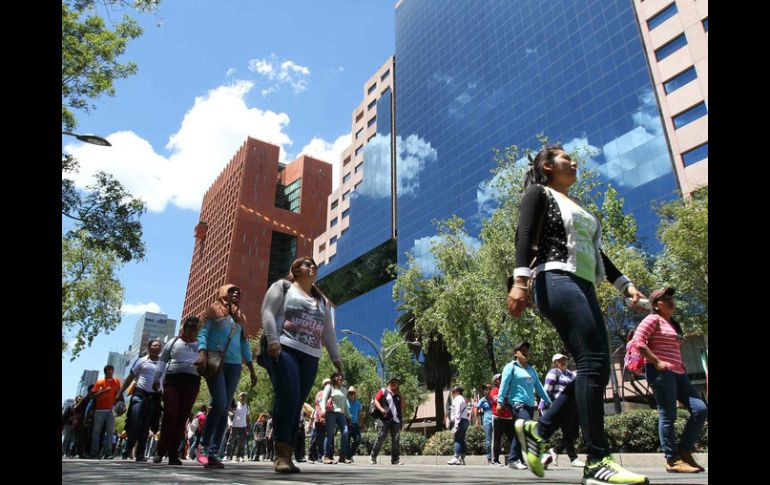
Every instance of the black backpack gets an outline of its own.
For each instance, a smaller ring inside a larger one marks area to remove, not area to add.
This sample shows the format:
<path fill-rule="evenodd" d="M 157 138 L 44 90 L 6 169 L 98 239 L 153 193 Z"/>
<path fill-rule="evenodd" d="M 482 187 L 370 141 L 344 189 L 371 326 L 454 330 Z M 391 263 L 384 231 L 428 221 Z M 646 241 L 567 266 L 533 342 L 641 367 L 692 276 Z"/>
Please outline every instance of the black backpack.
<path fill-rule="evenodd" d="M 369 411 L 369 415 L 374 418 L 384 418 L 375 405 L 375 400 L 373 396 L 370 404 Z M 385 409 L 387 409 L 387 403 L 385 395 L 386 390 L 382 387 L 383 395 L 380 401 L 380 405 Z"/>

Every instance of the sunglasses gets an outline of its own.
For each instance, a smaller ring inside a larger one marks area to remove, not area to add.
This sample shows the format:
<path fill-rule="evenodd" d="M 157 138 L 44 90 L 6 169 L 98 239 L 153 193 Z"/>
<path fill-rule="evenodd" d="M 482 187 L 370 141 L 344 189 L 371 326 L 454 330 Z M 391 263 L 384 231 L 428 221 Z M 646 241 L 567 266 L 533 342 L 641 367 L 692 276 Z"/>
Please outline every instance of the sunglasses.
<path fill-rule="evenodd" d="M 235 287 L 231 288 L 226 291 L 230 294 L 231 293 L 239 292 L 239 294 L 241 290 L 239 288 Z"/>
<path fill-rule="evenodd" d="M 302 267 L 315 268 L 317 269 L 317 265 L 313 262 L 308 261 L 304 261 L 301 265 Z"/>

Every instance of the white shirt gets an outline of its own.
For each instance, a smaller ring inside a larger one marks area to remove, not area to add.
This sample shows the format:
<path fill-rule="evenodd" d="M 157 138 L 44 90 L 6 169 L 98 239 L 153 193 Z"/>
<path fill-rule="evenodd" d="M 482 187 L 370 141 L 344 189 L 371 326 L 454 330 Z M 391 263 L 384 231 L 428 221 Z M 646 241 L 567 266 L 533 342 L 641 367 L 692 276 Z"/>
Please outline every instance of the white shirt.
<path fill-rule="evenodd" d="M 464 419 L 468 419 L 467 407 L 467 403 L 465 399 L 462 395 L 459 394 L 453 398 L 452 403 L 451 419 L 453 423 L 459 424 L 460 420 Z"/>
<path fill-rule="evenodd" d="M 157 360 L 155 361 L 150 360 L 148 355 L 140 358 L 136 361 L 130 371 L 136 376 L 136 387 L 146 392 L 154 392 L 152 386 L 157 366 Z"/>
<path fill-rule="evenodd" d="M 236 406 L 233 416 L 232 423 L 232 427 L 238 428 L 247 427 L 246 418 L 248 412 L 248 405 L 244 403 L 242 404 L 238 399 Z"/>

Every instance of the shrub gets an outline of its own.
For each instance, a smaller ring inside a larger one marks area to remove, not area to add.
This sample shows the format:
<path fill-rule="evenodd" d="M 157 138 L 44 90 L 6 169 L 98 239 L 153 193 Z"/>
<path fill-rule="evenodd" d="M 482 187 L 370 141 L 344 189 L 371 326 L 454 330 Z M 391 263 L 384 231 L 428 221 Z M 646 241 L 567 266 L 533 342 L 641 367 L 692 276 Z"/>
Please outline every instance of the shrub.
<path fill-rule="evenodd" d="M 443 431 L 434 434 L 427 442 L 422 450 L 422 454 L 427 455 L 454 455 L 454 439 L 451 431 Z M 466 435 L 466 443 L 469 455 L 486 455 L 485 434 L 483 428 L 478 428 L 472 426 L 468 428 Z M 510 447 L 510 442 L 504 434 L 501 444 L 501 456 L 507 455 Z"/>

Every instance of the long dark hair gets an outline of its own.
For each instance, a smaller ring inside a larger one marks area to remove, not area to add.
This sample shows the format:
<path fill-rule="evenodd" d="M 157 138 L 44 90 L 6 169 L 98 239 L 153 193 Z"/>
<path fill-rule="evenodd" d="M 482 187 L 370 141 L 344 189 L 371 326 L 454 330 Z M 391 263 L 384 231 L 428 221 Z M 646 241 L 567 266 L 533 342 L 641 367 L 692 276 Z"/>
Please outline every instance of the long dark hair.
<path fill-rule="evenodd" d="M 307 261 L 312 263 L 317 268 L 318 266 L 312 257 L 306 256 L 295 259 L 291 265 L 289 272 L 286 277 L 287 280 L 293 283 L 296 279 L 295 275 L 299 272 L 299 268 L 301 267 L 303 263 Z M 316 287 L 314 283 L 311 287 L 311 295 L 317 299 L 324 301 L 324 297 L 320 291 Z"/>
<path fill-rule="evenodd" d="M 543 168 L 543 163 L 553 164 L 557 152 L 565 150 L 560 144 L 544 146 L 533 159 L 530 153 L 526 156 L 529 160 L 530 167 L 526 174 L 522 191 L 525 191 L 531 184 L 547 185 L 549 181 L 548 174 Z"/>

